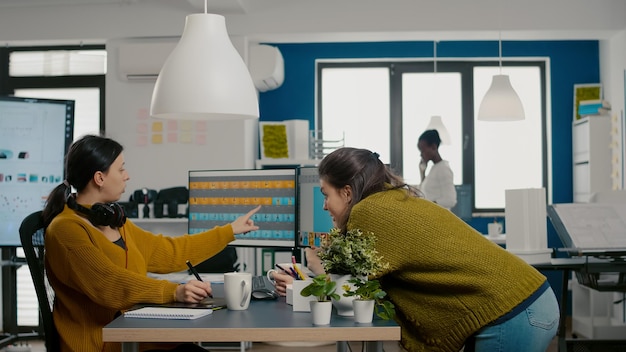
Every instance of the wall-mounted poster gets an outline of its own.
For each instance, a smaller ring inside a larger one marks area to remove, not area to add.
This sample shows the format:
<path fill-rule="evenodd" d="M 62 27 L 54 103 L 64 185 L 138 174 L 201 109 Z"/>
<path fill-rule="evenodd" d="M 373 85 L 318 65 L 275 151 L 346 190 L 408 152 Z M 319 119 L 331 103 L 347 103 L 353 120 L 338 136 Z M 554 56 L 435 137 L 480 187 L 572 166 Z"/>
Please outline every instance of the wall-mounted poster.
<path fill-rule="evenodd" d="M 590 84 L 574 84 L 574 98 L 573 117 L 575 121 L 581 118 L 578 112 L 579 110 L 579 105 L 580 101 L 591 100 L 602 100 L 602 87 L 600 83 L 594 83 Z"/>

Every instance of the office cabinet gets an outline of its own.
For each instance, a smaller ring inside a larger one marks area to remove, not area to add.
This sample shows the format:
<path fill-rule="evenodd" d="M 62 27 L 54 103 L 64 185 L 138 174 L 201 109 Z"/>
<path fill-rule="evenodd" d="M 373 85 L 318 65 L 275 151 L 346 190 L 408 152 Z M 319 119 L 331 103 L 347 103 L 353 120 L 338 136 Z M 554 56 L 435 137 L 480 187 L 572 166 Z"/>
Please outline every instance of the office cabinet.
<path fill-rule="evenodd" d="M 609 147 L 610 139 L 610 116 L 601 115 L 597 116 L 590 116 L 582 118 L 573 122 L 572 138 L 573 162 L 573 199 L 574 203 L 587 202 L 593 193 L 601 191 L 606 191 L 611 189 L 611 180 L 610 176 L 611 170 L 611 151 Z"/>
<path fill-rule="evenodd" d="M 626 325 L 623 314 L 619 315 L 624 308 L 624 304 L 619 300 L 623 298 L 623 293 L 613 292 L 602 292 L 582 285 L 576 282 L 572 282 L 572 334 L 589 339 L 622 339 L 626 332 Z"/>

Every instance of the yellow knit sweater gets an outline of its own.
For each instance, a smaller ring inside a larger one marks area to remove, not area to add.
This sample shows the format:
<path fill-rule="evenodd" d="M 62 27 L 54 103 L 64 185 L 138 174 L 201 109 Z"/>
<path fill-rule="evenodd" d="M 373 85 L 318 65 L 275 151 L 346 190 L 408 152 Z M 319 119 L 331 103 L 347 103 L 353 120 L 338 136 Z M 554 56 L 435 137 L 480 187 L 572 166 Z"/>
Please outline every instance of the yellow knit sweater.
<path fill-rule="evenodd" d="M 147 272 L 164 273 L 186 270 L 186 259 L 198 264 L 222 250 L 235 237 L 230 224 L 192 236 L 168 237 L 144 231 L 129 221 L 119 230 L 127 246 L 126 251 L 109 240 L 87 221 L 66 206 L 63 212 L 55 217 L 47 229 L 45 238 L 47 275 L 56 295 L 53 316 L 60 337 L 61 351 L 93 352 L 108 351 L 120 351 L 120 343 L 102 343 L 102 328 L 114 319 L 116 313 L 130 308 L 135 304 L 143 302 L 154 303 L 174 302 L 177 284 L 163 280 L 158 280 L 147 277 Z"/>
<path fill-rule="evenodd" d="M 348 229 L 360 229 L 374 234 L 377 238 L 377 249 L 391 267 L 380 275 L 381 283 L 391 301 L 396 305 L 397 319 L 402 329 L 402 344 L 408 351 L 459 351 L 468 337 L 479 329 L 510 311 L 537 290 L 547 280 L 543 275 L 519 258 L 491 242 L 449 211 L 427 200 L 406 196 L 403 190 L 390 190 L 371 195 L 354 206 L 349 217 Z"/>

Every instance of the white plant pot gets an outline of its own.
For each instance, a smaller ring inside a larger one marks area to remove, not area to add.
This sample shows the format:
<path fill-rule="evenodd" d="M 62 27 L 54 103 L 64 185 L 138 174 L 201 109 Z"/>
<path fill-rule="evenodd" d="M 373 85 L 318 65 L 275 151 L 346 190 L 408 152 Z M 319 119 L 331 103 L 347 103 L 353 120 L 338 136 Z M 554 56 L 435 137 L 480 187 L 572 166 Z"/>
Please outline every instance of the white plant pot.
<path fill-rule="evenodd" d="M 373 319 L 374 310 L 375 304 L 375 300 L 353 300 L 354 318 L 355 322 L 360 323 L 371 323 Z"/>
<path fill-rule="evenodd" d="M 343 316 L 354 316 L 354 312 L 352 303 L 354 299 L 354 296 L 348 297 L 343 296 L 344 292 L 343 285 L 347 284 L 354 289 L 354 285 L 347 282 L 354 276 L 348 275 L 344 275 L 330 274 L 331 280 L 336 282 L 336 289 L 335 293 L 340 296 L 340 300 L 332 300 L 333 305 L 336 309 L 338 315 Z"/>
<path fill-rule="evenodd" d="M 332 308 L 332 302 L 330 301 L 318 302 L 320 301 L 310 301 L 310 308 L 312 317 L 313 325 L 328 325 L 330 324 Z"/>

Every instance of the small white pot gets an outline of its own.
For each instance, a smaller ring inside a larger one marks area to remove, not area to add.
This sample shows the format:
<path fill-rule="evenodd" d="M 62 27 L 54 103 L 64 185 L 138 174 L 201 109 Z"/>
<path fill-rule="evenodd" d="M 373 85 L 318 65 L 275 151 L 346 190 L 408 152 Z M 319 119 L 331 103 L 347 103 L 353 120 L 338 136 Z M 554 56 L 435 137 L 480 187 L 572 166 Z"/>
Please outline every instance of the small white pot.
<path fill-rule="evenodd" d="M 313 325 L 328 325 L 330 324 L 332 308 L 332 302 L 330 301 L 318 302 L 320 301 L 311 301 L 310 304 L 311 311 L 313 323 Z"/>
<path fill-rule="evenodd" d="M 352 304 L 354 309 L 354 318 L 355 322 L 360 323 L 371 323 L 373 319 L 374 310 L 375 304 L 375 300 L 353 300 Z"/>

